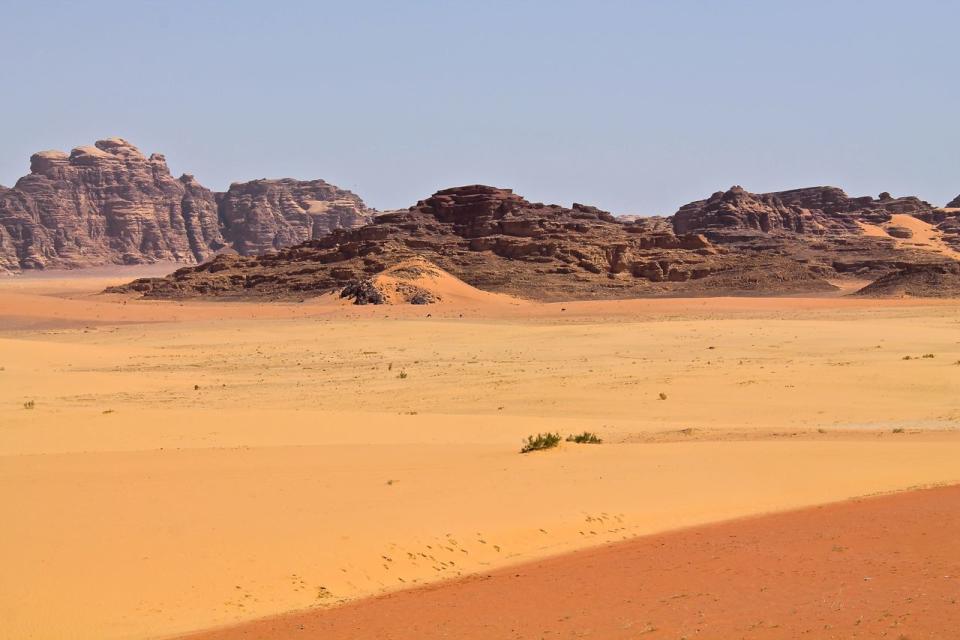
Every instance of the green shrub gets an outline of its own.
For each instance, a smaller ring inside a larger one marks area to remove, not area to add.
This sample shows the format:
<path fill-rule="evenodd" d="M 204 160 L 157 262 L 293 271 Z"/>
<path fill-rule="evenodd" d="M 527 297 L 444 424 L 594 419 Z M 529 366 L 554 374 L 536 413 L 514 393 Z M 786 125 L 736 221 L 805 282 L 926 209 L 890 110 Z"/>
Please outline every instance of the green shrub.
<path fill-rule="evenodd" d="M 539 433 L 535 436 L 528 436 L 520 452 L 523 453 L 546 449 L 553 448 L 559 445 L 561 441 L 561 436 L 557 433 L 548 433 L 542 434 Z"/>
<path fill-rule="evenodd" d="M 601 444 L 603 440 L 594 433 L 585 430 L 582 434 L 570 435 L 566 438 L 566 441 L 581 444 Z"/>

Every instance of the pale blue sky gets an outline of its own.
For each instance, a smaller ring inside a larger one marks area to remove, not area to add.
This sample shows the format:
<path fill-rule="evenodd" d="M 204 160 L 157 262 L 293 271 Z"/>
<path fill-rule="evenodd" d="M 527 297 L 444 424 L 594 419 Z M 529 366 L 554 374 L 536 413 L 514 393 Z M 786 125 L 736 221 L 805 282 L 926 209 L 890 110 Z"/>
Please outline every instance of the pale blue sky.
<path fill-rule="evenodd" d="M 354 190 L 379 209 L 404 207 L 442 187 L 478 182 L 510 187 L 531 199 L 566 204 L 578 200 L 620 213 L 671 213 L 681 204 L 738 183 L 755 192 L 831 183 L 856 194 L 917 194 L 941 205 L 960 191 L 960 1 L 694 1 L 346 1 L 336 2 L 82 1 L 0 0 L 0 183 L 9 186 L 28 169 L 28 154 L 45 148 L 68 148 L 118 134 L 148 152 L 165 152 L 174 173 L 192 172 L 211 189 L 258 177 L 322 178 Z"/>

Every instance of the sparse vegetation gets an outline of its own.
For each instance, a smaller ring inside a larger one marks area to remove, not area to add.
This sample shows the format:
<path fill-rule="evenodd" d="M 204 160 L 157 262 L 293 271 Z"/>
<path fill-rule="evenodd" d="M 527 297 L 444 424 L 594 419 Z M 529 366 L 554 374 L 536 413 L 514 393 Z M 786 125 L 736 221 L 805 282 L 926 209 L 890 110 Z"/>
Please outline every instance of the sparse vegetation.
<path fill-rule="evenodd" d="M 33 410 L 35 406 L 35 402 L 34 400 L 30 400 L 23 403 L 23 405 L 24 409 Z"/>
<path fill-rule="evenodd" d="M 895 434 L 900 434 L 905 432 L 904 428 L 895 428 L 891 431 Z"/>
<path fill-rule="evenodd" d="M 553 448 L 559 445 L 561 441 L 561 436 L 557 433 L 548 433 L 543 434 L 539 433 L 535 436 L 532 435 L 528 436 L 520 452 L 523 453 Z"/>
<path fill-rule="evenodd" d="M 604 441 L 594 433 L 587 431 L 585 431 L 579 434 L 570 434 L 566 439 L 567 442 L 573 442 L 579 444 L 600 444 Z"/>
<path fill-rule="evenodd" d="M 659 399 L 661 400 L 665 400 L 667 399 L 667 395 L 665 393 L 661 392 L 659 394 Z"/>
<path fill-rule="evenodd" d="M 904 360 L 911 360 L 913 359 L 912 356 L 908 355 L 905 356 L 901 359 Z"/>
<path fill-rule="evenodd" d="M 409 376 L 408 375 L 405 371 L 401 371 L 398 375 L 397 377 L 400 379 L 405 379 Z"/>
<path fill-rule="evenodd" d="M 922 358 L 929 359 L 935 358 L 935 354 L 929 353 L 922 355 Z"/>

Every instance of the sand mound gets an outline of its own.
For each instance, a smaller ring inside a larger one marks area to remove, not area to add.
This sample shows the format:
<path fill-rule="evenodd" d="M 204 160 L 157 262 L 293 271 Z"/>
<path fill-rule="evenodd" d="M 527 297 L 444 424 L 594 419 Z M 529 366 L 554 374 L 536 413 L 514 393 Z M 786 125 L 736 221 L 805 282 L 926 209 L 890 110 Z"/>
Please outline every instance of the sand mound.
<path fill-rule="evenodd" d="M 506 295 L 482 291 L 462 281 L 424 258 L 417 256 L 400 262 L 371 277 L 350 282 L 340 290 L 340 297 L 359 305 L 372 304 L 425 304 L 470 302 L 474 303 L 517 304 L 522 301 Z"/>
<path fill-rule="evenodd" d="M 908 214 L 892 214 L 889 222 L 883 225 L 870 224 L 863 222 L 858 223 L 865 235 L 873 237 L 893 238 L 896 248 L 905 249 L 915 249 L 929 251 L 960 260 L 960 252 L 953 248 L 944 240 L 943 233 L 933 225 Z"/>
<path fill-rule="evenodd" d="M 882 277 L 858 291 L 855 295 L 878 297 L 924 297 L 953 298 L 960 297 L 960 262 L 920 265 L 911 265 Z"/>

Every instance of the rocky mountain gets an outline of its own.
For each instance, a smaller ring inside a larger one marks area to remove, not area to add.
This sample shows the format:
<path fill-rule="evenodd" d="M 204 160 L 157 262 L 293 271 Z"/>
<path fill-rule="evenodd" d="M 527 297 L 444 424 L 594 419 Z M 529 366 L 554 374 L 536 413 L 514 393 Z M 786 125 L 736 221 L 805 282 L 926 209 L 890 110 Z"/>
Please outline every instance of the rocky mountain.
<path fill-rule="evenodd" d="M 836 187 L 816 187 L 761 194 L 751 193 L 735 185 L 727 191 L 714 193 L 710 198 L 685 205 L 671 218 L 675 233 L 701 233 L 716 245 L 747 253 L 760 252 L 783 255 L 803 264 L 817 265 L 819 271 L 837 276 L 855 275 L 872 279 L 907 264 L 939 263 L 947 259 L 944 255 L 918 246 L 914 248 L 897 244 L 894 238 L 907 236 L 911 231 L 889 224 L 894 216 L 903 214 L 923 220 L 933 220 L 941 210 L 913 196 L 895 198 L 884 192 L 878 197 L 851 197 Z"/>
<path fill-rule="evenodd" d="M 336 230 L 325 237 L 257 257 L 221 256 L 202 266 L 181 269 L 166 278 L 141 279 L 114 291 L 138 292 L 149 297 L 225 296 L 230 297 L 297 298 L 338 290 L 367 301 L 370 278 L 404 261 L 422 258 L 478 289 L 543 300 L 635 297 L 649 295 L 774 294 L 836 290 L 831 281 L 854 277 L 872 279 L 912 265 L 936 265 L 952 262 L 945 254 L 897 239 L 893 216 L 927 216 L 938 210 L 916 198 L 851 198 L 837 188 L 821 187 L 758 195 L 737 187 L 683 207 L 674 216 L 622 220 L 588 205 L 574 204 L 569 208 L 530 202 L 508 189 L 474 185 L 440 191 L 408 209 L 379 214 L 369 226 Z"/>
<path fill-rule="evenodd" d="M 739 237 L 744 230 L 766 233 L 786 232 L 822 236 L 832 233 L 858 233 L 858 222 L 886 222 L 893 213 L 917 214 L 932 211 L 934 206 L 915 197 L 894 198 L 888 193 L 883 193 L 876 199 L 869 197 L 849 197 L 843 190 L 833 187 L 817 187 L 762 194 L 750 193 L 738 185 L 725 192 L 716 192 L 710 198 L 685 205 L 672 217 L 675 232 L 704 232 L 721 240 L 725 237 Z"/>
<path fill-rule="evenodd" d="M 422 258 L 478 289 L 544 300 L 633 297 L 681 292 L 700 293 L 715 291 L 820 291 L 833 289 L 813 267 L 773 254 L 756 253 L 745 255 L 716 246 L 700 234 L 675 234 L 669 225 L 644 220 L 624 223 L 605 211 L 575 203 L 571 208 L 529 202 L 510 190 L 478 185 L 442 190 L 407 210 L 382 213 L 369 225 L 355 229 L 340 229 L 322 238 L 259 257 L 219 256 L 207 264 L 179 270 L 167 278 L 142 279 L 113 291 L 135 291 L 150 297 L 222 296 L 279 298 L 300 297 L 343 288 L 353 292 L 358 284 L 402 261 Z"/>
<path fill-rule="evenodd" d="M 960 208 L 960 196 L 959 194 L 956 198 L 946 205 L 946 208 Z"/>
<path fill-rule="evenodd" d="M 262 180 L 232 185 L 226 193 L 217 194 L 199 184 L 190 174 L 173 178 L 161 154 L 146 157 L 126 140 L 111 138 L 67 152 L 43 151 L 31 156 L 30 174 L 18 180 L 12 189 L 0 187 L 0 271 L 51 268 L 72 268 L 108 264 L 130 264 L 169 261 L 195 263 L 209 258 L 220 251 L 232 249 L 242 254 L 252 254 L 313 239 L 336 228 L 358 226 L 370 221 L 372 213 L 357 196 L 321 181 Z"/>

